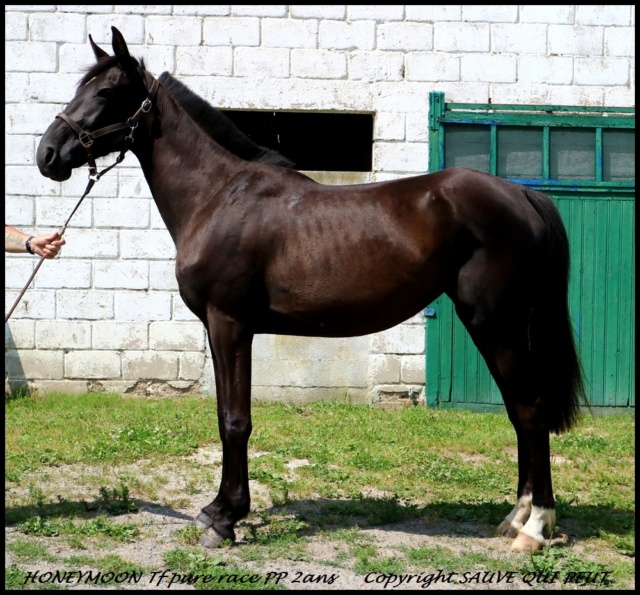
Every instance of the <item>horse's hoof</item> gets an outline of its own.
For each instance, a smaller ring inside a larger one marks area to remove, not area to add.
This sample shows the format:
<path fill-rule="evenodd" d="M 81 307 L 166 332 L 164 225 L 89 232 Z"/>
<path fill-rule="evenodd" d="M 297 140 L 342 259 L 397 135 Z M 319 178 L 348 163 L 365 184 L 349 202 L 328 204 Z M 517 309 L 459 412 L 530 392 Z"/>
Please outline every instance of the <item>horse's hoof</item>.
<path fill-rule="evenodd" d="M 514 538 L 518 536 L 519 530 L 514 526 L 512 522 L 506 520 L 501 523 L 497 529 L 497 534 L 507 536 L 505 537 Z"/>
<path fill-rule="evenodd" d="M 544 544 L 540 542 L 532 537 L 524 533 L 520 532 L 515 539 L 511 546 L 511 550 L 517 552 L 530 553 L 532 554 L 542 549 Z"/>
<path fill-rule="evenodd" d="M 200 536 L 199 544 L 205 548 L 214 549 L 220 546 L 223 542 L 228 541 L 235 542 L 235 534 L 232 530 L 228 536 L 221 535 L 215 528 L 211 527 Z"/>
<path fill-rule="evenodd" d="M 202 534 L 198 544 L 206 548 L 213 549 L 217 548 L 224 540 L 224 538 L 212 528 L 208 528 L 206 532 Z"/>
<path fill-rule="evenodd" d="M 207 515 L 202 511 L 194 518 L 194 525 L 199 529 L 203 529 L 205 530 L 209 528 L 213 525 L 213 520 Z"/>

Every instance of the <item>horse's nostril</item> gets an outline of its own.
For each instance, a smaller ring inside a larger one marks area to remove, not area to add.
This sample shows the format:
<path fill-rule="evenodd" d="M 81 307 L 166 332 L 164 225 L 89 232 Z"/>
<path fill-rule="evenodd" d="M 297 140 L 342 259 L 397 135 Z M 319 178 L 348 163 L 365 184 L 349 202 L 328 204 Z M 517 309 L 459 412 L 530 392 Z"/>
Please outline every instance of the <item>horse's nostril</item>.
<path fill-rule="evenodd" d="M 51 165 L 55 158 L 55 151 L 50 147 L 46 149 L 45 156 L 45 164 L 47 165 Z"/>

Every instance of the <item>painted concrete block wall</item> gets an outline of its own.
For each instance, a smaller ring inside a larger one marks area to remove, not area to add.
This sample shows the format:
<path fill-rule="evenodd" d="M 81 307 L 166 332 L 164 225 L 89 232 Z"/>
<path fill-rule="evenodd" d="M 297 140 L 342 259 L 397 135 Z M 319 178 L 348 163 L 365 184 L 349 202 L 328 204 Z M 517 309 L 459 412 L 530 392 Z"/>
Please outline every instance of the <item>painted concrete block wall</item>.
<path fill-rule="evenodd" d="M 447 101 L 618 106 L 635 106 L 635 7 L 628 5 L 507 5 L 501 6 L 353 5 L 131 5 L 5 5 L 5 143 L 5 221 L 32 234 L 60 228 L 86 188 L 86 168 L 75 172 L 71 179 L 60 184 L 41 177 L 35 165 L 35 150 L 41 134 L 73 94 L 83 68 L 93 61 L 87 34 L 109 52 L 112 24 L 122 31 L 134 56 L 141 57 L 154 75 L 169 71 L 218 108 L 374 113 L 373 171 L 365 180 L 377 181 L 426 172 L 428 92 L 444 90 Z M 99 181 L 72 220 L 62 258 L 44 264 L 5 330 L 5 361 L 12 385 L 24 384 L 44 390 L 116 390 L 136 393 L 215 392 L 213 372 L 204 329 L 179 299 L 174 273 L 175 250 L 133 155 Z M 391 397 L 424 394 L 424 316 L 420 313 L 403 324 L 376 335 L 345 339 L 309 339 L 263 336 L 254 340 L 254 398 L 297 402 L 337 398 L 369 403 Z M 37 262 L 31 255 L 5 255 L 6 309 L 11 305 Z"/>

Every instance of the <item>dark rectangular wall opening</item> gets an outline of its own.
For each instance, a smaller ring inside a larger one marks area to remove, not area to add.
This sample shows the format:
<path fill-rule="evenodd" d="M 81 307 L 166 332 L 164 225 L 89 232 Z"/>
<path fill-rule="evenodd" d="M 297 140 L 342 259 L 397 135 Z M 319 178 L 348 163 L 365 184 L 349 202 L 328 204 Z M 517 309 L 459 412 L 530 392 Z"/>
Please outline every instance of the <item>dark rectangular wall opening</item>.
<path fill-rule="evenodd" d="M 373 125 L 373 114 L 357 114 L 228 110 L 221 110 L 246 134 L 257 144 L 276 150 L 294 162 L 296 169 L 311 171 L 344 171 L 369 172 L 372 168 Z"/>

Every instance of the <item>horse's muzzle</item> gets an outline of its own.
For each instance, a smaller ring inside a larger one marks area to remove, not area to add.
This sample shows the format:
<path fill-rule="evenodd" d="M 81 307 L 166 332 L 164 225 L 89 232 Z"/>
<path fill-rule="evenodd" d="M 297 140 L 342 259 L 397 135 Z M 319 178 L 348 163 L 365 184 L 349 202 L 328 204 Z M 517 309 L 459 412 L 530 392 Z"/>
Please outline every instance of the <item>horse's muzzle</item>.
<path fill-rule="evenodd" d="M 39 145 L 36 154 L 36 163 L 41 174 L 46 177 L 59 182 L 64 181 L 70 178 L 73 169 L 65 166 L 58 150 L 43 139 Z"/>

